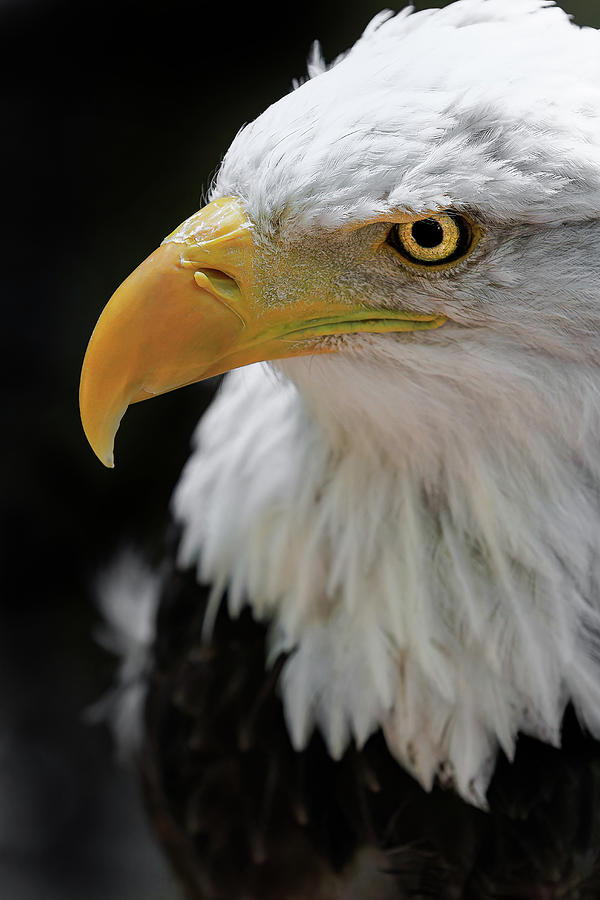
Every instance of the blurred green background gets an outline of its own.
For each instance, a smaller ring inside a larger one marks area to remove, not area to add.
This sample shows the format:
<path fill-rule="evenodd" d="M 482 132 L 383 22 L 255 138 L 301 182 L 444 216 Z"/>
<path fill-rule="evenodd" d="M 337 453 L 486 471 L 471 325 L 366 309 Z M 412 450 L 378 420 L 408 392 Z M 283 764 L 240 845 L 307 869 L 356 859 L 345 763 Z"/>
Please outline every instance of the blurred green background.
<path fill-rule="evenodd" d="M 291 78 L 303 74 L 310 43 L 319 37 L 328 60 L 350 46 L 382 4 L 376 0 L 314 0 L 301 6 L 144 0 L 0 0 L 0 44 L 4 222 L 2 281 L 3 442 L 2 592 L 0 645 L 0 897 L 10 900 L 165 900 L 176 892 L 147 831 L 134 779 L 114 766 L 107 734 L 82 722 L 82 711 L 109 687 L 114 662 L 96 647 L 92 633 L 99 623 L 93 600 L 93 580 L 120 547 L 134 542 L 156 557 L 167 516 L 169 497 L 188 452 L 191 431 L 215 387 L 209 382 L 132 408 L 119 435 L 116 470 L 103 470 L 87 446 L 78 420 L 77 395 L 79 371 L 87 340 L 102 307 L 117 285 L 173 227 L 196 209 L 217 165 L 239 127 L 291 88 Z M 600 26 L 598 0 L 572 0 L 563 4 L 579 23 Z"/>

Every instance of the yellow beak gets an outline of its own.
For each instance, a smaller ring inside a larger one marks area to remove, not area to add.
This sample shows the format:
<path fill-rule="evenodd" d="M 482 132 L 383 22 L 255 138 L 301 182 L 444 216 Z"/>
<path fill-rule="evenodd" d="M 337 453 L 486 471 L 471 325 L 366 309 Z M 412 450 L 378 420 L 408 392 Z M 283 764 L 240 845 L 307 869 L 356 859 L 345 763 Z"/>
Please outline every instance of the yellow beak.
<path fill-rule="evenodd" d="M 80 387 L 80 405 L 83 427 L 94 452 L 105 465 L 112 466 L 114 437 L 128 405 L 249 363 L 333 350 L 332 346 L 316 340 L 326 335 L 358 332 L 411 331 L 437 327 L 445 321 L 444 317 L 390 310 L 375 310 L 330 299 L 315 301 L 311 296 L 301 296 L 294 302 L 267 305 L 253 281 L 254 261 L 259 251 L 253 239 L 251 223 L 235 198 L 216 199 L 185 222 L 121 284 L 103 311 L 91 337 L 83 365 Z"/>

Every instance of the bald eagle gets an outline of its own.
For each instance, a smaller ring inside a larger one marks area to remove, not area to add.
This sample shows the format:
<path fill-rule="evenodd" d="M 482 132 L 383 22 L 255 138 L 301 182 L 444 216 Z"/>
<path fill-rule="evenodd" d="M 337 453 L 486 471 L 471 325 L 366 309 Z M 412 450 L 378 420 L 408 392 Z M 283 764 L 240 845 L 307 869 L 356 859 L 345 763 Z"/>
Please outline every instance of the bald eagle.
<path fill-rule="evenodd" d="M 112 296 L 91 337 L 81 377 L 81 418 L 90 443 L 103 464 L 113 465 L 113 440 L 127 405 L 232 369 L 199 427 L 173 502 L 179 533 L 169 573 L 157 582 L 158 611 L 148 670 L 140 763 L 154 821 L 191 897 L 275 900 L 431 897 L 600 897 L 600 806 L 600 446 L 600 33 L 576 26 L 547 0 L 459 0 L 442 10 L 378 14 L 352 49 L 328 68 L 315 50 L 306 81 L 241 130 L 225 156 L 205 207 L 178 226 Z"/>

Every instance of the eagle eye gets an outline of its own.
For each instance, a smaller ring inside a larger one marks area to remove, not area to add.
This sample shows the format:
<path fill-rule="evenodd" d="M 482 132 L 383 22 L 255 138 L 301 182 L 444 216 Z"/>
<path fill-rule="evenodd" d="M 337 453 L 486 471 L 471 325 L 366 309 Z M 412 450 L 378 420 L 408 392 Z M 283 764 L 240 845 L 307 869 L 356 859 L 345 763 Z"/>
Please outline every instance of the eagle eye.
<path fill-rule="evenodd" d="M 456 263 L 465 257 L 474 245 L 474 230 L 470 223 L 461 215 L 451 212 L 445 212 L 429 216 L 412 222 L 392 225 L 387 237 L 387 243 L 393 247 L 405 261 L 414 266 L 428 268 L 441 268 Z"/>

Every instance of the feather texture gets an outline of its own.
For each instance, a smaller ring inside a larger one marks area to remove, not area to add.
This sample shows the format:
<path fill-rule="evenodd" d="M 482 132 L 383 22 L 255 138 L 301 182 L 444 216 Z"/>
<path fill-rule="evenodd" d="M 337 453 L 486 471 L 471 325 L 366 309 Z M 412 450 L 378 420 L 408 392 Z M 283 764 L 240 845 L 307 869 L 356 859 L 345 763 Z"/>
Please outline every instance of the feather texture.
<path fill-rule="evenodd" d="M 244 200 L 251 218 L 262 231 L 293 237 L 297 230 L 312 226 L 332 228 L 368 220 L 397 210 L 422 211 L 448 207 L 475 208 L 492 221 L 513 223 L 595 218 L 600 204 L 600 36 L 595 29 L 574 27 L 564 12 L 545 0 L 460 0 L 443 9 L 410 14 L 410 8 L 394 16 L 378 15 L 355 46 L 329 70 L 313 58 L 310 68 L 312 79 L 273 105 L 237 135 L 225 157 L 211 197 L 234 195 Z"/>
<path fill-rule="evenodd" d="M 191 899 L 306 900 L 497 900 L 501 897 L 534 900 L 596 900 L 600 888 L 598 792 L 600 788 L 599 744 L 583 737 L 570 714 L 565 726 L 562 752 L 522 737 L 513 765 L 501 760 L 489 792 L 490 810 L 486 815 L 439 786 L 428 795 L 397 765 L 380 733 L 372 736 L 361 751 L 351 745 L 339 762 L 333 761 L 316 733 L 301 754 L 292 751 L 278 695 L 278 682 L 284 660 L 281 656 L 267 672 L 264 667 L 266 628 L 253 620 L 248 608 L 232 621 L 222 607 L 215 622 L 210 646 L 201 640 L 208 593 L 189 573 L 170 572 L 163 585 L 147 707 L 145 739 L 141 756 L 147 801 L 157 829 Z"/>

